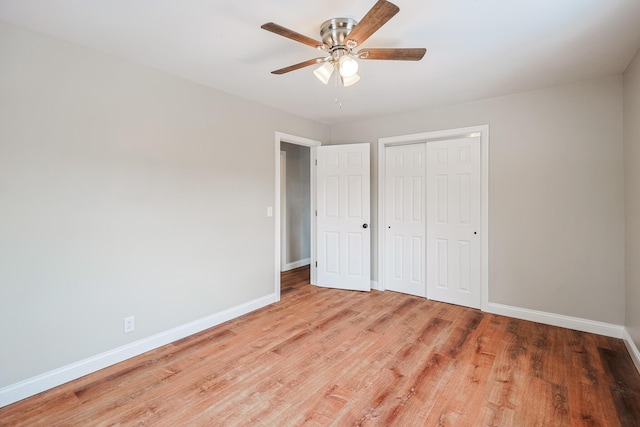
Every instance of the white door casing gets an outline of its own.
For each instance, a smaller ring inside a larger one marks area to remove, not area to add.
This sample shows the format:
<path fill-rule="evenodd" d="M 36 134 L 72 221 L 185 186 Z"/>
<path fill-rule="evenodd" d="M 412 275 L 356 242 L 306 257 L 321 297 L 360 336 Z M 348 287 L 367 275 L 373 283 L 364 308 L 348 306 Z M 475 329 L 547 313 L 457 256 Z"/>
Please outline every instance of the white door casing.
<path fill-rule="evenodd" d="M 316 147 L 316 151 L 317 239 L 317 282 L 319 286 L 353 290 L 369 291 L 371 286 L 370 274 L 370 147 L 367 143 Z"/>
<path fill-rule="evenodd" d="M 472 138 L 466 138 L 428 142 L 427 148 L 427 297 L 431 299 L 476 308 L 481 307 L 480 283 L 480 239 L 478 235 L 480 228 L 480 136 Z"/>
<path fill-rule="evenodd" d="M 386 147 L 385 211 L 386 221 L 385 237 L 386 246 L 385 253 L 386 269 L 385 288 L 389 290 L 425 297 L 426 291 L 425 267 L 426 261 L 425 247 L 426 223 L 425 205 L 426 193 L 425 181 L 426 169 L 426 154 L 425 143 Z"/>

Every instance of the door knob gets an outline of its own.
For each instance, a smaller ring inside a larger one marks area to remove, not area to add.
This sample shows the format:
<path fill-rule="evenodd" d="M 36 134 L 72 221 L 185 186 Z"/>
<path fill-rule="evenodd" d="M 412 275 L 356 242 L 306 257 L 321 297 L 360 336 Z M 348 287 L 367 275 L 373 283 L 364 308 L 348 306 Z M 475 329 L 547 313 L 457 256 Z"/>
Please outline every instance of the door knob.
<path fill-rule="evenodd" d="M 364 223 L 366 224 L 362 224 L 364 225 L 362 226 L 364 229 L 368 228 L 368 224 Z"/>

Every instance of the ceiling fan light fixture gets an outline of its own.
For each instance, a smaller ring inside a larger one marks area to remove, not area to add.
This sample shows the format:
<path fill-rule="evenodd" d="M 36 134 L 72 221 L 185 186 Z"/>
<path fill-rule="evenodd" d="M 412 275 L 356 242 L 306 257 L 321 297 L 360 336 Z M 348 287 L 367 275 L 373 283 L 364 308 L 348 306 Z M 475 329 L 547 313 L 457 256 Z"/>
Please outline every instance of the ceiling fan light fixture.
<path fill-rule="evenodd" d="M 334 69 L 334 64 L 329 61 L 325 62 L 319 67 L 314 70 L 314 74 L 320 81 L 326 85 L 329 81 Z"/>
<path fill-rule="evenodd" d="M 345 77 L 341 76 L 341 81 L 344 87 L 347 87 L 352 85 L 356 83 L 360 80 L 360 76 L 357 74 L 355 74 L 349 77 Z"/>
<path fill-rule="evenodd" d="M 315 76 L 327 86 L 335 70 L 336 78 L 336 89 L 339 77 L 344 88 L 350 86 L 361 80 L 358 74 L 359 60 L 421 61 L 426 52 L 426 48 L 369 48 L 365 50 L 354 51 L 356 47 L 363 45 L 368 38 L 377 31 L 399 12 L 400 8 L 387 0 L 377 0 L 373 7 L 367 12 L 360 22 L 350 18 L 335 18 L 325 21 L 320 28 L 320 34 L 321 42 L 272 22 L 264 24 L 261 28 L 276 34 L 325 52 L 326 56 L 305 61 L 273 71 L 272 74 L 283 74 L 313 65 L 320 64 L 314 71 Z"/>
<path fill-rule="evenodd" d="M 338 63 L 340 76 L 344 78 L 349 78 L 357 74 L 358 68 L 358 62 L 350 55 L 344 55 L 340 57 Z"/>

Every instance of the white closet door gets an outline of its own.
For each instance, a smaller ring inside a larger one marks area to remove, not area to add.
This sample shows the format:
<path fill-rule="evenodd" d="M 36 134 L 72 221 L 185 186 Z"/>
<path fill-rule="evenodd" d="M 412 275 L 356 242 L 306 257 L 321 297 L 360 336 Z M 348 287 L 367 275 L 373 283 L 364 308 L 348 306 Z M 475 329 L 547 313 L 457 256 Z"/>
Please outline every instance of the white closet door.
<path fill-rule="evenodd" d="M 385 224 L 385 289 L 424 297 L 426 296 L 425 259 L 425 236 L 426 232 L 425 211 L 426 187 L 425 189 L 426 158 L 425 143 L 387 147 L 385 155 L 385 217 L 387 224 Z"/>
<path fill-rule="evenodd" d="M 427 298 L 480 309 L 481 301 L 481 251 L 479 234 L 481 222 L 480 186 L 480 137 L 427 142 Z"/>

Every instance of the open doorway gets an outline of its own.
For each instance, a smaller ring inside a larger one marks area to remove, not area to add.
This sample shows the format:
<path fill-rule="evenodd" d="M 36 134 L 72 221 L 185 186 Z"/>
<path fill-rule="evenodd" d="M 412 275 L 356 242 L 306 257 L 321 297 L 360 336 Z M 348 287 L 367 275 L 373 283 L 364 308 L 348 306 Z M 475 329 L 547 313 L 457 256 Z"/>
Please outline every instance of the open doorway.
<path fill-rule="evenodd" d="M 311 249 L 311 206 L 310 183 L 310 147 L 281 142 L 280 146 L 281 154 L 280 212 L 281 218 L 281 231 L 280 235 L 281 253 L 280 271 L 283 272 L 310 265 Z"/>
<path fill-rule="evenodd" d="M 316 230 L 315 217 L 311 214 L 315 212 L 315 178 L 311 171 L 312 165 L 315 160 L 315 149 L 321 145 L 319 141 L 275 131 L 275 231 L 275 242 L 274 289 L 277 301 L 280 301 L 281 289 L 281 272 L 284 266 L 295 266 L 295 261 L 302 263 L 305 258 L 294 260 L 290 255 L 291 249 L 281 250 L 281 231 L 284 222 L 282 213 L 283 209 L 290 202 L 281 203 L 281 199 L 287 197 L 286 184 L 281 187 L 282 174 L 281 165 L 282 159 L 284 159 L 286 171 L 291 168 L 291 164 L 285 151 L 282 144 L 285 143 L 289 146 L 297 146 L 305 149 L 304 154 L 308 154 L 308 179 L 307 184 L 309 202 L 308 213 L 309 222 L 308 229 L 308 261 L 307 268 L 309 269 L 310 283 L 314 284 L 316 272 L 314 260 L 316 259 L 315 250 L 315 236 Z M 285 230 L 287 245 L 294 237 L 288 236 L 293 232 Z"/>

